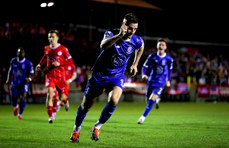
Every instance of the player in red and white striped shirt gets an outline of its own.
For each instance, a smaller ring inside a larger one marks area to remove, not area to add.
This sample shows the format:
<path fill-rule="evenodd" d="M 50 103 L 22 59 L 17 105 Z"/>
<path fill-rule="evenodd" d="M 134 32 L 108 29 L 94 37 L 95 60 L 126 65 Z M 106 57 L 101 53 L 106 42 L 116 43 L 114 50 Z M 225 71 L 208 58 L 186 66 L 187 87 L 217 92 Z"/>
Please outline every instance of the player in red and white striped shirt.
<path fill-rule="evenodd" d="M 59 32 L 56 30 L 50 30 L 48 34 L 48 39 L 50 43 L 50 45 L 45 46 L 44 49 L 44 55 L 39 63 L 36 67 L 36 70 L 39 71 L 41 70 L 41 66 L 45 64 L 45 62 L 47 67 L 46 74 L 45 85 L 47 89 L 47 109 L 49 117 L 49 123 L 53 123 L 52 111 L 53 113 L 53 94 L 55 87 L 58 91 L 60 95 L 61 93 L 61 100 L 66 104 L 65 84 L 66 79 L 65 74 L 65 64 L 66 60 L 68 60 L 72 58 L 68 51 L 68 49 L 64 46 L 59 43 L 58 44 L 59 36 Z"/>

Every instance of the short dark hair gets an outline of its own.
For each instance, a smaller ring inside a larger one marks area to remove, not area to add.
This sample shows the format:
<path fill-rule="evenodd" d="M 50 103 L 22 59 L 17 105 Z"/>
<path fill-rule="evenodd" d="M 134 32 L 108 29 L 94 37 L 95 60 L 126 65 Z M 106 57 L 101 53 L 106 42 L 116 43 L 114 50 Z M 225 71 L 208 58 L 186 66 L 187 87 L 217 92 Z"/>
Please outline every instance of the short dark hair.
<path fill-rule="evenodd" d="M 167 40 L 163 38 L 161 38 L 157 40 L 157 44 L 159 42 L 165 42 L 167 45 Z"/>
<path fill-rule="evenodd" d="M 26 51 L 25 50 L 25 48 L 21 46 L 19 47 L 18 48 L 18 49 Z"/>
<path fill-rule="evenodd" d="M 21 46 L 19 47 L 18 48 L 16 52 L 17 57 L 20 53 L 22 51 L 26 52 L 25 48 Z M 20 48 L 20 52 L 19 51 Z"/>
<path fill-rule="evenodd" d="M 58 30 L 50 30 L 49 33 L 55 33 L 59 38 L 60 36 L 60 34 Z"/>
<path fill-rule="evenodd" d="M 126 19 L 128 23 L 138 23 L 138 18 L 135 14 L 131 13 L 127 13 L 124 17 L 124 19 Z"/>

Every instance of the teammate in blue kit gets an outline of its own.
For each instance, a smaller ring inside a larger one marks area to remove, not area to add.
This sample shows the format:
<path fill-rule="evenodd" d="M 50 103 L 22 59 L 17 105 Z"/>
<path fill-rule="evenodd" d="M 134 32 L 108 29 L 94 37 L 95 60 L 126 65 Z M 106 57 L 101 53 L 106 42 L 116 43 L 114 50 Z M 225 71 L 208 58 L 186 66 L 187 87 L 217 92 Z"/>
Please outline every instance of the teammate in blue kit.
<path fill-rule="evenodd" d="M 141 37 L 134 35 L 138 27 L 138 18 L 132 13 L 127 13 L 124 18 L 120 28 L 106 31 L 100 45 L 101 50 L 99 55 L 92 69 L 92 73 L 90 78 L 88 81 L 85 91 L 82 103 L 78 108 L 73 131 L 70 141 L 78 143 L 81 129 L 81 125 L 87 113 L 93 104 L 96 98 L 103 93 L 103 89 L 108 95 L 108 101 L 103 110 L 98 121 L 94 125 L 91 131 L 91 139 L 95 141 L 99 140 L 100 129 L 103 124 L 110 118 L 116 108 L 122 93 L 124 82 L 125 84 L 125 77 L 124 73 L 126 69 L 127 63 L 129 59 L 133 52 L 135 52 L 135 56 L 133 64 L 130 68 L 130 72 L 132 76 L 136 75 L 137 71 L 137 66 L 144 49 L 144 43 Z"/>
<path fill-rule="evenodd" d="M 29 83 L 30 81 L 31 83 L 34 72 L 33 66 L 31 62 L 25 58 L 25 49 L 21 47 L 17 50 L 17 57 L 12 58 L 10 64 L 10 66 L 7 77 L 6 84 L 9 84 L 11 80 L 11 88 L 10 93 L 11 99 L 11 103 L 14 108 L 14 113 L 15 117 L 18 113 L 18 119 L 21 120 L 22 118 L 22 114 L 24 110 L 26 103 L 27 94 L 28 92 Z M 18 103 L 18 99 L 20 98 L 19 105 Z M 12 77 L 12 82 L 11 79 L 11 75 Z M 18 111 L 18 107 L 19 109 L 19 114 Z"/>
<path fill-rule="evenodd" d="M 165 83 L 167 87 L 170 87 L 170 82 L 173 66 L 173 58 L 166 54 L 165 50 L 167 49 L 167 44 L 166 40 L 160 38 L 157 42 L 157 52 L 154 52 L 149 55 L 142 68 L 142 79 L 144 80 L 148 80 L 147 86 L 147 90 L 146 95 L 148 102 L 144 112 L 140 118 L 137 123 L 141 125 L 144 121 L 146 117 L 151 110 L 153 106 L 154 103 L 158 103 L 157 100 L 160 96 L 164 88 Z"/>

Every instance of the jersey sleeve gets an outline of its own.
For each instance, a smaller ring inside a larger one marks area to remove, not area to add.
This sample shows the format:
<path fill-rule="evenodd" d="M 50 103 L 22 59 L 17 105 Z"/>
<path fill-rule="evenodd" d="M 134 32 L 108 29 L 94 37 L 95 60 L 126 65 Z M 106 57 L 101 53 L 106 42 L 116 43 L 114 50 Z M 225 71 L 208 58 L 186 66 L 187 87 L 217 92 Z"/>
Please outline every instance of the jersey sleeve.
<path fill-rule="evenodd" d="M 44 54 L 39 63 L 37 63 L 41 65 L 41 66 L 45 64 L 47 62 L 47 58 L 45 54 Z"/>
<path fill-rule="evenodd" d="M 29 61 L 29 70 L 30 74 L 34 74 L 34 70 L 33 65 L 31 61 Z"/>
<path fill-rule="evenodd" d="M 142 65 L 147 68 L 148 68 L 150 64 L 151 60 L 152 54 L 148 56 L 144 64 Z"/>
<path fill-rule="evenodd" d="M 72 64 L 71 68 L 72 66 L 72 71 L 71 72 L 73 75 L 76 74 L 76 69 L 74 64 Z"/>
<path fill-rule="evenodd" d="M 12 69 L 12 67 L 14 59 L 11 59 L 9 69 L 10 72 Z"/>
<path fill-rule="evenodd" d="M 170 81 L 171 79 L 172 72 L 173 66 L 173 58 L 170 58 L 168 64 L 168 73 L 167 80 Z"/>
<path fill-rule="evenodd" d="M 65 58 L 69 60 L 69 59 L 73 58 L 72 57 L 69 52 L 67 48 L 64 48 L 64 54 Z"/>
<path fill-rule="evenodd" d="M 152 53 L 151 56 L 150 54 L 143 65 L 142 70 L 142 75 L 147 75 L 147 71 L 151 61 Z"/>
<path fill-rule="evenodd" d="M 104 40 L 114 36 L 113 32 L 109 31 L 107 31 L 104 33 L 103 40 Z"/>
<path fill-rule="evenodd" d="M 143 39 L 140 37 L 137 39 L 138 47 L 138 49 L 142 48 L 142 47 L 144 43 Z"/>
<path fill-rule="evenodd" d="M 71 74 L 73 74 L 71 75 L 76 74 L 76 70 L 75 65 L 72 58 L 70 59 L 66 62 L 70 62 L 71 70 Z"/>

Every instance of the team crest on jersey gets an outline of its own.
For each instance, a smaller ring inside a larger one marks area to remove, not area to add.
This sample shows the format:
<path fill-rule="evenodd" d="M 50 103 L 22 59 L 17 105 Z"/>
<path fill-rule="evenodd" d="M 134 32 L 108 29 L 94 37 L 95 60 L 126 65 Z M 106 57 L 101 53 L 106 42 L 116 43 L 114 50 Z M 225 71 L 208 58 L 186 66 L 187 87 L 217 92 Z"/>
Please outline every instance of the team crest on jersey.
<path fill-rule="evenodd" d="M 162 64 L 163 66 L 166 65 L 166 60 L 162 60 Z"/>
<path fill-rule="evenodd" d="M 71 70 L 71 66 L 68 66 L 68 70 Z"/>
<path fill-rule="evenodd" d="M 61 50 L 60 52 L 59 50 L 58 55 L 61 56 L 62 54 Z"/>
<path fill-rule="evenodd" d="M 128 47 L 127 52 L 127 54 L 131 54 L 132 52 L 132 47 Z"/>

